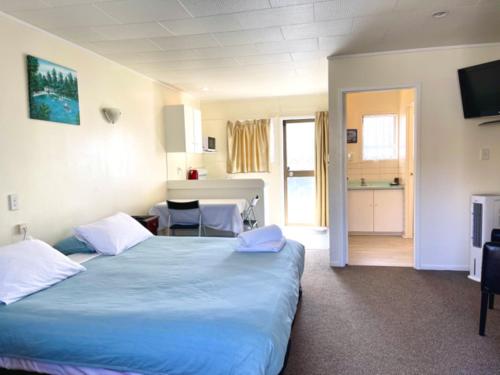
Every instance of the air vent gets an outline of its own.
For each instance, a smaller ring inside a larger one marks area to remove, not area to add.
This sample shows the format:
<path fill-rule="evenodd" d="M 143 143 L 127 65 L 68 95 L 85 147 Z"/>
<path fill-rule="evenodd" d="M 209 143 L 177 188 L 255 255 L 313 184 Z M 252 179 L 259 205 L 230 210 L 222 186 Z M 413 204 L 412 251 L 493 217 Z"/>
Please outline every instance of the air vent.
<path fill-rule="evenodd" d="M 480 203 L 473 203 L 473 211 L 472 215 L 473 217 L 472 234 L 472 238 L 473 246 L 478 248 L 482 248 L 482 217 L 483 205 Z"/>

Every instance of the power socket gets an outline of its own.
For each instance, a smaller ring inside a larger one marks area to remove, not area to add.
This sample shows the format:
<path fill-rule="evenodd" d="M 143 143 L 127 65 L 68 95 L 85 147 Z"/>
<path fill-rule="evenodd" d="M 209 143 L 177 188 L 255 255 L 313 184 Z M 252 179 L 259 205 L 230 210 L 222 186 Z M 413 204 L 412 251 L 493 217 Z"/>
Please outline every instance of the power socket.
<path fill-rule="evenodd" d="M 9 194 L 8 196 L 8 200 L 9 210 L 14 211 L 19 209 L 19 204 L 18 195 L 16 194 Z"/>
<path fill-rule="evenodd" d="M 28 225 L 26 223 L 22 223 L 17 225 L 17 230 L 18 234 L 23 234 L 23 235 L 27 233 L 28 231 Z"/>

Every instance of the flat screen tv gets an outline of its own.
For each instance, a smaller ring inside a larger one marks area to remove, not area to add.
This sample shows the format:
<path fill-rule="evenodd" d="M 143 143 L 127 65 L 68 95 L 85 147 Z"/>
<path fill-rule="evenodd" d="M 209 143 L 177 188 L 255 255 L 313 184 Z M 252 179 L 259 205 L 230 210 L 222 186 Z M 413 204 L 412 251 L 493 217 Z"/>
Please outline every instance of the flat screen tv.
<path fill-rule="evenodd" d="M 459 68 L 458 73 L 463 107 L 464 117 L 469 118 L 500 115 L 500 60 L 490 62 L 460 69 Z"/>

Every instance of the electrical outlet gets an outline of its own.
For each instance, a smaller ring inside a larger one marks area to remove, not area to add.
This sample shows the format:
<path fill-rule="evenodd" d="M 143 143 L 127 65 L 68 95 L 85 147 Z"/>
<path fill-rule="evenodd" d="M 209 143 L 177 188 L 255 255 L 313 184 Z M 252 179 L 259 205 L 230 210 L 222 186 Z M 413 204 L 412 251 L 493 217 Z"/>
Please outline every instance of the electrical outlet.
<path fill-rule="evenodd" d="M 27 233 L 28 229 L 28 225 L 26 223 L 22 223 L 17 225 L 17 231 L 19 234 L 23 234 Z"/>
<path fill-rule="evenodd" d="M 16 194 L 11 194 L 9 195 L 8 196 L 8 200 L 9 210 L 13 211 L 19 209 L 19 204 L 18 195 Z"/>

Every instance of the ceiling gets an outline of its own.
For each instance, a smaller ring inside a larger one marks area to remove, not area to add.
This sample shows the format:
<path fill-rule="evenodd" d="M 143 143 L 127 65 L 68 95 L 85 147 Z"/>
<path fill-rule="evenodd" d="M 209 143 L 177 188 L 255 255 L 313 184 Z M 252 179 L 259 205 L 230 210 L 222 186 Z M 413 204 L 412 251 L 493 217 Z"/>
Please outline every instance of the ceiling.
<path fill-rule="evenodd" d="M 500 42 L 500 0 L 193 0 L 0 0 L 0 10 L 13 16 L 82 46 L 148 76 L 205 99 L 253 97 L 327 92 L 327 56 L 331 55 L 462 44 Z M 448 16 L 438 19 L 432 17 L 433 12 L 447 10 Z"/>

